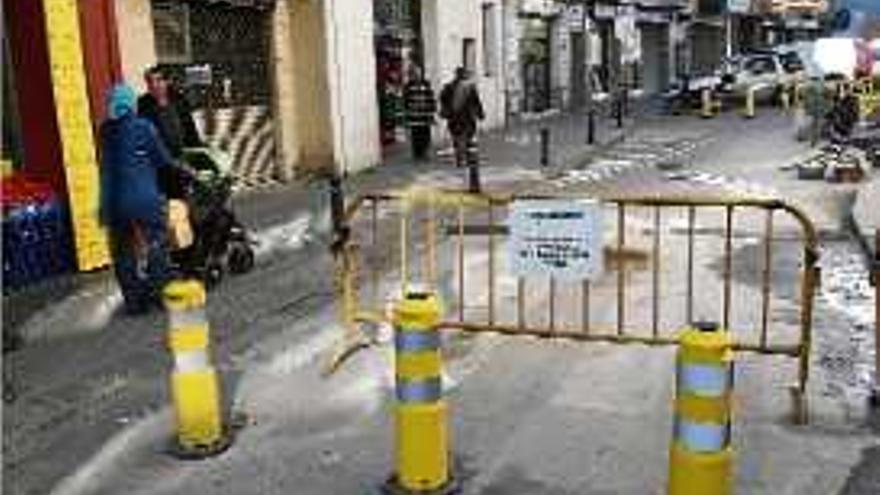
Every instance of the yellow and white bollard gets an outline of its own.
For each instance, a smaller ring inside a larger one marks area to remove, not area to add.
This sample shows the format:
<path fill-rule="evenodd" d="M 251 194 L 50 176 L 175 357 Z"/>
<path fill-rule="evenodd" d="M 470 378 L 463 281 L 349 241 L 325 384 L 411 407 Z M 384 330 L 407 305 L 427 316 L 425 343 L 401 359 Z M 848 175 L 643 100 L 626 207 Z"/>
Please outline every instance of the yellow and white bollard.
<path fill-rule="evenodd" d="M 710 118 L 714 117 L 713 103 L 712 92 L 710 88 L 704 88 L 701 92 L 701 118 Z"/>
<path fill-rule="evenodd" d="M 755 88 L 752 86 L 748 86 L 746 89 L 745 98 L 745 102 L 744 106 L 743 115 L 746 118 L 755 118 Z"/>
<path fill-rule="evenodd" d="M 171 381 L 172 396 L 176 422 L 176 452 L 180 457 L 199 458 L 220 453 L 228 447 L 230 442 L 222 421 L 218 379 L 209 355 L 209 327 L 205 313 L 206 293 L 201 283 L 196 281 L 173 281 L 166 286 L 164 292 L 164 302 L 169 315 L 170 329 L 168 342 L 174 358 L 174 368 Z"/>
<path fill-rule="evenodd" d="M 793 84 L 786 83 L 781 87 L 780 96 L 780 103 L 783 110 L 787 112 L 791 109 L 791 104 L 793 89 Z"/>
<path fill-rule="evenodd" d="M 677 389 L 673 438 L 670 457 L 669 495 L 729 495 L 732 491 L 732 477 L 733 453 L 731 443 L 731 409 L 733 381 L 733 362 L 732 343 L 728 332 L 719 330 L 716 324 L 695 324 L 697 328 L 685 330 L 681 336 L 677 364 Z"/>
<path fill-rule="evenodd" d="M 457 488 L 452 480 L 449 463 L 450 454 L 447 418 L 448 412 L 442 389 L 442 357 L 440 347 L 440 336 L 436 327 L 442 312 L 440 300 L 431 292 L 409 290 L 394 310 L 396 399 L 395 416 L 396 454 L 396 471 L 385 487 L 386 494 L 445 494 L 454 492 Z"/>

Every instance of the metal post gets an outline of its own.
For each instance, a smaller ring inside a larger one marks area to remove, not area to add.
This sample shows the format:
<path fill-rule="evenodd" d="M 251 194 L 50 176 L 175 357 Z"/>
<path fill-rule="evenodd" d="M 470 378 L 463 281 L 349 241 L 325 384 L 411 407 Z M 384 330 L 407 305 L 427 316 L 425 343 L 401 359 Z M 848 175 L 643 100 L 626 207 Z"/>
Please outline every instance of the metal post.
<path fill-rule="evenodd" d="M 543 127 L 540 131 L 540 163 L 542 167 L 548 167 L 550 164 L 550 131 L 548 127 Z"/>
<path fill-rule="evenodd" d="M 714 114 L 712 96 L 711 89 L 707 88 L 703 88 L 701 91 L 701 117 L 705 119 L 708 118 L 712 118 Z"/>
<path fill-rule="evenodd" d="M 699 323 L 682 333 L 677 361 L 677 383 L 673 440 L 670 454 L 669 495 L 684 495 L 699 494 L 728 495 L 732 493 L 733 461 L 733 452 L 731 444 L 731 409 L 733 382 L 733 364 L 730 333 L 725 330 L 719 330 L 716 323 Z"/>
<path fill-rule="evenodd" d="M 623 128 L 623 103 L 622 94 L 619 88 L 617 94 L 616 103 L 615 101 L 616 108 L 616 112 L 617 128 Z"/>
<path fill-rule="evenodd" d="M 468 182 L 469 183 L 468 188 L 470 193 L 478 194 L 481 192 L 481 188 L 479 170 L 479 160 L 477 143 L 475 138 L 470 138 L 468 141 L 465 155 L 468 169 L 468 173 L 469 177 Z"/>
<path fill-rule="evenodd" d="M 587 116 L 587 144 L 592 145 L 595 143 L 595 114 L 592 102 L 590 101 Z"/>
<path fill-rule="evenodd" d="M 330 205 L 333 234 L 333 240 L 331 243 L 331 250 L 337 253 L 348 237 L 349 233 L 349 229 L 345 221 L 345 203 L 344 190 L 342 186 L 342 180 L 339 175 L 335 174 L 329 177 L 329 183 Z"/>
<path fill-rule="evenodd" d="M 746 88 L 745 100 L 744 105 L 743 116 L 750 119 L 755 117 L 755 88 L 751 85 Z"/>
<path fill-rule="evenodd" d="M 442 315 L 441 303 L 435 295 L 428 291 L 409 291 L 397 305 L 394 312 L 396 403 L 395 407 L 396 471 L 385 486 L 385 493 L 394 495 L 423 493 L 440 494 L 454 493 L 456 487 L 451 480 L 449 461 L 448 414 L 447 404 L 443 396 L 442 375 L 442 355 L 440 351 L 440 336 L 436 326 Z"/>
<path fill-rule="evenodd" d="M 174 368 L 171 380 L 171 389 L 177 429 L 175 454 L 183 458 L 201 458 L 218 454 L 225 450 L 231 443 L 229 436 L 224 430 L 221 414 L 220 388 L 216 371 L 211 362 L 209 351 L 209 329 L 204 310 L 207 295 L 200 281 L 173 281 L 163 290 L 164 303 L 169 314 L 170 328 L 168 344 L 174 358 Z"/>

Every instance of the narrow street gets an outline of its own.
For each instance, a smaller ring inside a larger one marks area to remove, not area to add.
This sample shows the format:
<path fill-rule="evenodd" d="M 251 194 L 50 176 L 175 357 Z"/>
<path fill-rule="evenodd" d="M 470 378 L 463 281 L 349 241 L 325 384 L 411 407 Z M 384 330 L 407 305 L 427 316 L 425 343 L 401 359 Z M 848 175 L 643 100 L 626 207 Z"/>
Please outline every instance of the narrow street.
<path fill-rule="evenodd" d="M 27 345 L 4 359 L 18 397 L 4 408 L 4 491 L 23 494 L 330 493 L 375 493 L 393 465 L 392 419 L 393 358 L 388 336 L 379 334 L 379 344 L 356 353 L 334 374 L 325 378 L 321 370 L 342 334 L 335 298 L 331 258 L 323 242 L 307 238 L 308 207 L 289 208 L 302 194 L 292 190 L 278 189 L 241 195 L 238 209 L 261 243 L 257 267 L 251 274 L 226 279 L 207 299 L 214 351 L 228 409 L 247 415 L 247 423 L 228 452 L 201 462 L 182 462 L 167 454 L 173 426 L 168 400 L 169 357 L 165 348 L 165 321 L 162 315 L 133 319 L 114 314 L 115 289 L 104 279 L 28 319 L 21 327 Z M 870 381 L 873 346 L 870 295 L 852 293 L 852 284 L 865 284 L 867 272 L 842 222 L 850 186 L 801 181 L 786 167 L 809 149 L 791 138 L 790 118 L 768 108 L 754 121 L 733 114 L 706 121 L 691 117 L 644 117 L 623 140 L 589 153 L 586 160 L 558 165 L 547 175 L 533 159 L 505 162 L 487 145 L 486 190 L 593 194 L 726 194 L 779 196 L 805 210 L 820 231 L 823 281 L 817 301 L 809 392 L 810 424 L 793 427 L 788 386 L 795 382 L 794 359 L 737 353 L 734 439 L 737 494 L 862 495 L 877 493 L 880 449 L 865 403 Z M 467 494 L 665 494 L 674 378 L 674 348 L 449 333 L 446 377 L 456 470 Z M 391 165 L 359 180 L 359 192 L 418 184 L 459 187 L 462 172 L 442 163 L 423 165 Z M 734 244 L 733 300 L 751 301 L 761 288 L 751 269 L 757 250 L 749 232 L 760 232 L 760 222 L 746 221 Z M 785 248 L 775 260 L 774 326 L 791 330 L 799 251 Z M 628 305 L 632 322 L 650 318 L 650 276 L 634 274 Z M 708 246 L 696 252 L 702 287 L 720 287 L 719 254 Z M 595 321 L 614 321 L 616 295 L 599 281 L 592 300 Z M 683 285 L 683 272 L 673 264 L 662 271 L 663 285 L 671 291 L 662 306 L 670 322 L 680 316 L 671 296 Z M 720 244 L 719 217 L 701 220 L 699 240 Z M 744 303 L 735 306 L 732 322 L 753 322 L 759 310 Z M 685 237 L 673 235 L 677 219 L 668 218 L 673 234 L 664 238 L 664 252 L 681 252 Z M 538 321 L 547 301 L 539 296 L 526 310 Z M 486 269 L 477 258 L 468 269 L 474 278 Z M 778 243 L 787 243 L 794 231 L 783 224 Z M 470 293 L 476 307 L 485 294 Z M 604 275 L 612 288 L 613 271 Z"/>

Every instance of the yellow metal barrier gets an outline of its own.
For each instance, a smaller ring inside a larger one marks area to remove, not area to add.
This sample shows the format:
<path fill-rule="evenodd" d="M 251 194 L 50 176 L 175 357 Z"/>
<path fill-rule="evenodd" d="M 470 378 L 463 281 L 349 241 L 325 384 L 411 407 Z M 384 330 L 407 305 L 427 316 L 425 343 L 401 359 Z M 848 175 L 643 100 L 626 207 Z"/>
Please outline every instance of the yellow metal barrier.
<path fill-rule="evenodd" d="M 449 461 L 449 438 L 447 420 L 447 405 L 443 396 L 442 375 L 442 358 L 440 350 L 440 336 L 436 326 L 439 322 L 442 312 L 441 302 L 431 291 L 409 290 L 394 311 L 396 380 L 395 430 L 396 434 L 396 472 L 386 486 L 386 491 L 396 494 L 412 494 L 421 493 L 442 494 L 454 491 L 455 487 L 451 480 Z"/>
<path fill-rule="evenodd" d="M 217 373 L 211 363 L 209 352 L 210 341 L 208 324 L 204 312 L 206 297 L 205 291 L 201 283 L 194 281 L 174 281 L 164 289 L 164 297 L 170 320 L 169 347 L 174 357 L 174 369 L 172 373 L 171 386 L 177 429 L 177 454 L 183 457 L 199 458 L 217 454 L 226 449 L 231 443 L 223 425 Z"/>
<path fill-rule="evenodd" d="M 673 439 L 670 451 L 669 495 L 727 495 L 732 493 L 733 455 L 731 444 L 731 414 L 733 379 L 733 356 L 731 339 L 728 332 L 718 330 L 717 325 L 704 323 L 683 332 L 681 336 L 678 357 Z"/>
<path fill-rule="evenodd" d="M 363 346 L 358 325 L 390 322 L 386 296 L 418 282 L 435 289 L 441 286 L 450 308 L 437 327 L 443 330 L 485 332 L 624 344 L 676 345 L 675 329 L 706 315 L 706 311 L 716 311 L 723 328 L 737 328 L 733 350 L 798 358 L 797 384 L 792 388 L 796 421 L 806 421 L 806 390 L 809 372 L 813 305 L 818 275 L 818 241 L 813 225 L 801 211 L 776 198 L 729 195 L 699 197 L 610 195 L 594 197 L 616 225 L 613 245 L 606 245 L 606 276 L 600 280 L 568 282 L 550 279 L 547 284 L 505 275 L 499 250 L 508 234 L 506 219 L 510 205 L 521 199 L 584 199 L 574 194 L 491 195 L 422 190 L 360 197 L 349 207 L 345 217 L 352 233 L 338 263 L 347 341 Z M 776 251 L 785 251 L 790 260 L 791 244 L 778 241 L 776 231 L 781 221 L 801 245 L 800 273 L 789 278 L 799 316 L 799 329 L 772 334 L 771 330 L 787 323 L 774 318 L 772 297 L 786 282 L 775 276 Z M 744 215 L 755 232 L 747 234 L 763 247 L 755 251 L 758 283 L 755 302 L 739 301 L 732 286 L 735 277 L 743 276 L 733 259 L 735 253 L 738 219 Z M 719 244 L 711 253 L 719 258 L 714 268 L 697 264 L 697 235 L 706 243 L 706 227 L 699 224 L 711 214 L 713 221 L 710 238 Z M 616 321 L 599 318 L 592 311 L 594 288 L 616 299 Z M 632 294 L 639 292 L 650 309 L 632 317 L 630 311 Z M 633 287 L 633 269 L 647 271 L 649 284 Z M 635 246 L 634 227 L 649 232 L 647 247 Z M 731 316 L 736 304 L 758 313 L 747 319 Z M 565 312 L 559 300 L 564 292 L 567 300 L 579 302 Z M 664 270 L 680 273 L 673 287 Z M 707 291 L 706 283 L 717 284 L 718 288 Z M 664 316 L 675 313 L 677 321 Z"/>

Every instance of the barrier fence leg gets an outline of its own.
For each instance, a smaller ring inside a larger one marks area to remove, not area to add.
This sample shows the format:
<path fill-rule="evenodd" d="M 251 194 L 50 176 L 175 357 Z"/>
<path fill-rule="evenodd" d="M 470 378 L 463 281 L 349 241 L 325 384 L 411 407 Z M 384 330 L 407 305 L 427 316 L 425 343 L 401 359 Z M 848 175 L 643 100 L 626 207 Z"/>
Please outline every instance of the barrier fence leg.
<path fill-rule="evenodd" d="M 701 92 L 701 118 L 712 118 L 714 115 L 712 105 L 712 97 L 711 90 L 705 87 Z"/>
<path fill-rule="evenodd" d="M 694 329 L 688 329 L 681 335 L 677 361 L 677 380 L 673 437 L 670 455 L 669 495 L 729 495 L 732 491 L 732 475 L 733 453 L 731 443 L 731 411 L 733 380 L 733 360 L 729 333 L 725 330 L 719 330 L 716 323 L 697 323 Z"/>
<path fill-rule="evenodd" d="M 448 411 L 442 388 L 442 358 L 440 350 L 440 337 L 436 326 L 442 313 L 441 304 L 435 294 L 427 291 L 409 291 L 398 304 L 394 311 L 396 400 L 395 412 L 396 460 L 396 472 L 384 486 L 386 494 L 419 494 L 444 495 L 458 492 L 459 488 L 452 478 L 450 471 L 450 454 L 447 418 Z"/>
<path fill-rule="evenodd" d="M 232 443 L 222 421 L 218 377 L 209 355 L 209 328 L 204 309 L 206 298 L 204 287 L 198 281 L 175 281 L 167 285 L 163 295 L 170 322 L 169 346 L 174 358 L 174 367 L 171 380 L 172 396 L 177 428 L 175 454 L 183 458 L 202 458 L 221 453 Z"/>

